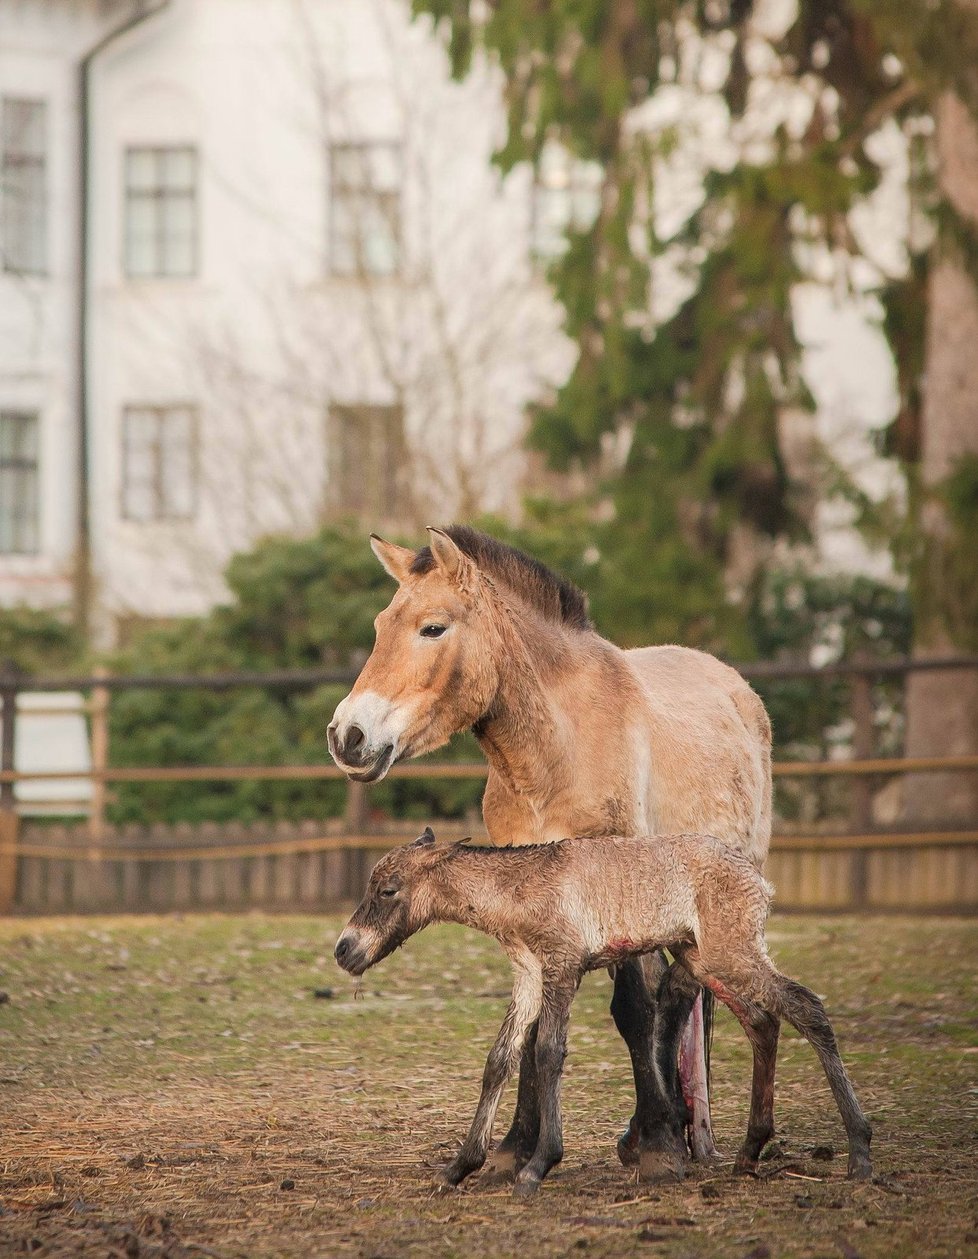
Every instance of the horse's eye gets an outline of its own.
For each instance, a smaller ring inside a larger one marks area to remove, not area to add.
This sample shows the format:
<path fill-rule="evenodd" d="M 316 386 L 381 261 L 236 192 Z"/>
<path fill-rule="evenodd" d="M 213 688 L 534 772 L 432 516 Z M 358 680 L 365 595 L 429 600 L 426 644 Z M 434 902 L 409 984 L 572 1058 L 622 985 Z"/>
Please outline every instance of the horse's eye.
<path fill-rule="evenodd" d="M 387 898 L 394 897 L 397 893 L 399 889 L 395 887 L 388 887 L 380 890 L 380 895 Z"/>
<path fill-rule="evenodd" d="M 447 627 L 443 625 L 433 623 L 422 625 L 420 632 L 421 636 L 426 638 L 435 639 L 441 637 L 446 631 Z"/>

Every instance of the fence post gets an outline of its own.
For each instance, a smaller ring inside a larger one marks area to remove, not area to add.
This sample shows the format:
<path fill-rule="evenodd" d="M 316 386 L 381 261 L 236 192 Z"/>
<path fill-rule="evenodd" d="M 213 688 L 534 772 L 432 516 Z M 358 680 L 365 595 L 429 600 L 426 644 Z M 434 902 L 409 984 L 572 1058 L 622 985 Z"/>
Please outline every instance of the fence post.
<path fill-rule="evenodd" d="M 11 913 L 15 903 L 17 879 L 17 848 L 19 821 L 15 806 L 14 782 L 2 781 L 0 785 L 0 913 Z M 20 674 L 15 664 L 7 659 L 0 668 L 0 769 L 11 772 L 15 767 L 16 713 Z"/>
<path fill-rule="evenodd" d="M 347 793 L 344 819 L 347 835 L 353 837 L 361 836 L 366 832 L 367 812 L 367 799 L 366 784 L 347 779 Z M 365 858 L 365 853 L 360 847 L 347 847 L 345 897 L 359 899 L 362 892 Z"/>
<path fill-rule="evenodd" d="M 108 721 L 110 696 L 109 688 L 103 685 L 95 685 L 92 690 L 89 708 L 91 725 L 91 753 L 93 774 L 102 774 L 108 768 L 109 735 L 109 725 Z M 89 821 L 90 858 L 95 859 L 104 840 L 107 794 L 107 784 L 103 778 L 93 776 Z M 105 679 L 110 673 L 103 665 L 93 669 L 94 676 Z"/>
<path fill-rule="evenodd" d="M 853 674 L 850 690 L 850 711 L 853 724 L 853 755 L 855 759 L 871 759 L 875 752 L 875 735 L 872 679 L 869 672 Z M 864 833 L 873 827 L 873 779 L 863 774 L 852 778 L 850 802 L 850 826 L 855 833 Z M 865 849 L 853 850 L 851 861 L 851 876 L 853 907 L 857 909 L 866 908 L 868 885 L 867 854 Z M 856 653 L 854 663 L 868 664 L 865 653 Z"/>

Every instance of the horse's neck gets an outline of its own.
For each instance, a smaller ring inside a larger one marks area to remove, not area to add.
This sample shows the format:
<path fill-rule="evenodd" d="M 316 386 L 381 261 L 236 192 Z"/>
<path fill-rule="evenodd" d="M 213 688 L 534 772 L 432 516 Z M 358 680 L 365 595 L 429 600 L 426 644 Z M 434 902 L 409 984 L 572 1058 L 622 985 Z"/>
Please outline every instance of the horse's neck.
<path fill-rule="evenodd" d="M 508 622 L 498 648 L 500 684 L 492 708 L 474 730 L 491 768 L 509 795 L 522 802 L 531 813 L 545 814 L 547 802 L 574 782 L 575 765 L 584 742 L 580 735 L 580 722 L 570 707 L 568 677 L 582 676 L 594 666 L 592 635 L 570 633 L 560 627 L 541 626 L 529 617 L 524 620 L 517 617 Z"/>

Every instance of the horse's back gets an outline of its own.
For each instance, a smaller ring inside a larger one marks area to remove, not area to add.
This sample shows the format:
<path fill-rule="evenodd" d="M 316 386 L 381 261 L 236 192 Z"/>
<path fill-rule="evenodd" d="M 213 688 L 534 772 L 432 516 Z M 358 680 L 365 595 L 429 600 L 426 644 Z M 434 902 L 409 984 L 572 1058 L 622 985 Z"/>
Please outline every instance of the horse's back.
<path fill-rule="evenodd" d="M 659 832 L 704 832 L 714 834 L 761 866 L 767 854 L 771 824 L 770 721 L 760 698 L 736 670 L 705 652 L 678 646 L 658 646 L 631 650 L 623 653 L 643 693 L 649 722 L 653 821 Z"/>

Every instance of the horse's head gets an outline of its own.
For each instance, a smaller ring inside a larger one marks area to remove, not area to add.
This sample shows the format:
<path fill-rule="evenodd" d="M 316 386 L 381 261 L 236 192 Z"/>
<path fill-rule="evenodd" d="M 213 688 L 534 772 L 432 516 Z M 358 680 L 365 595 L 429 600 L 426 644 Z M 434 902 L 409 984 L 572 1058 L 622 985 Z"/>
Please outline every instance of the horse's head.
<path fill-rule="evenodd" d="M 382 778 L 394 762 L 443 746 L 452 735 L 473 725 L 487 712 L 498 687 L 498 675 L 491 646 L 486 579 L 474 562 L 441 530 L 429 528 L 430 546 L 418 553 L 372 536 L 371 547 L 385 569 L 400 585 L 390 605 L 375 619 L 376 645 L 349 695 L 339 704 L 327 732 L 329 749 L 335 762 L 351 778 L 368 783 Z"/>
<path fill-rule="evenodd" d="M 430 920 L 427 910 L 428 901 L 423 892 L 426 873 L 437 858 L 434 835 L 429 826 L 413 843 L 393 850 L 384 856 L 373 869 L 364 897 L 339 937 L 333 953 L 338 964 L 350 974 L 359 975 L 388 955 Z"/>

